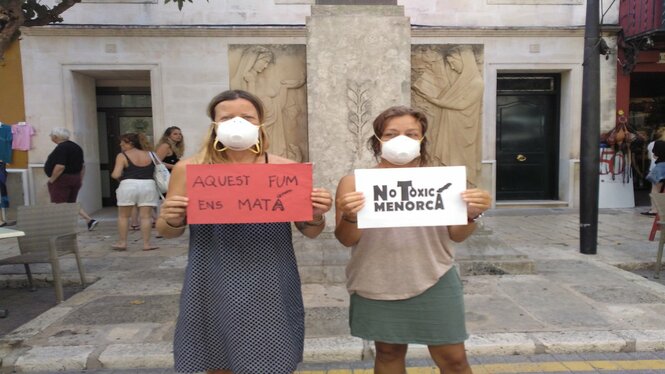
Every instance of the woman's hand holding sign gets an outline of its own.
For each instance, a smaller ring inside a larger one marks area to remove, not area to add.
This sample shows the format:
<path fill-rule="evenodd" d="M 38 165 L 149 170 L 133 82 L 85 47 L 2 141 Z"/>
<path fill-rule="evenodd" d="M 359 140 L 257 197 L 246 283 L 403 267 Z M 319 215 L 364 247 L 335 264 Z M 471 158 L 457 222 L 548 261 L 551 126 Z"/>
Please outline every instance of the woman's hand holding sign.
<path fill-rule="evenodd" d="M 363 208 L 365 203 L 365 199 L 363 193 L 354 191 L 342 195 L 338 200 L 337 204 L 342 214 L 341 216 L 342 220 L 350 221 L 355 221 L 357 218 L 357 213 Z M 354 223 L 356 222 L 349 222 Z"/>
<path fill-rule="evenodd" d="M 491 198 L 488 192 L 484 190 L 478 189 L 470 189 L 462 192 L 462 198 L 467 205 L 467 211 L 468 217 L 471 221 L 475 219 L 489 209 L 491 205 Z"/>
<path fill-rule="evenodd" d="M 186 223 L 186 215 L 188 203 L 188 197 L 176 195 L 174 196 L 168 196 L 164 201 L 161 207 L 159 217 L 162 224 L 158 223 L 159 232 L 166 238 L 178 237 L 184 230 Z"/>
<path fill-rule="evenodd" d="M 365 198 L 362 192 L 355 191 L 355 179 L 354 175 L 347 175 L 341 179 L 337 189 L 336 198 L 336 227 L 335 234 L 337 239 L 344 245 L 348 247 L 357 243 L 361 235 L 361 231 L 357 227 L 357 213 L 365 206 Z"/>
<path fill-rule="evenodd" d="M 467 213 L 468 221 L 467 225 L 449 226 L 449 233 L 452 240 L 456 242 L 461 242 L 471 235 L 475 229 L 475 221 L 487 210 L 491 207 L 491 196 L 487 191 L 479 189 L 468 189 L 461 193 L 462 200 L 467 204 Z"/>
<path fill-rule="evenodd" d="M 327 190 L 323 188 L 313 188 L 311 195 L 313 208 L 314 208 L 313 213 L 315 218 L 324 214 L 330 210 L 332 205 L 332 197 L 331 193 Z"/>
<path fill-rule="evenodd" d="M 324 214 L 329 211 L 332 205 L 332 197 L 329 191 L 323 188 L 312 188 L 311 197 L 314 218 L 312 221 L 300 222 L 296 223 L 296 226 L 302 234 L 310 238 L 314 238 L 325 228 L 325 218 Z"/>

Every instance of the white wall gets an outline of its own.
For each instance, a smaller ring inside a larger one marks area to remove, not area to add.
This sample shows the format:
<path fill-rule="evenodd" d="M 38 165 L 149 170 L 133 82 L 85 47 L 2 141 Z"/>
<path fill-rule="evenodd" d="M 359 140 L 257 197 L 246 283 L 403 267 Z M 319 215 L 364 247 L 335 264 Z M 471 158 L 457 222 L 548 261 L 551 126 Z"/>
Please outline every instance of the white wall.
<path fill-rule="evenodd" d="M 95 96 L 95 74 L 101 71 L 106 79 L 113 75 L 108 72 L 128 70 L 148 71 L 150 75 L 153 111 L 154 133 L 157 139 L 168 126 L 176 124 L 182 128 L 187 147 L 185 156 L 190 156 L 198 150 L 210 122 L 206 114 L 206 107 L 211 98 L 228 87 L 228 44 L 266 43 L 273 44 L 305 43 L 304 38 L 241 38 L 187 37 L 108 37 L 32 36 L 25 34 L 22 41 L 26 118 L 37 130 L 29 156 L 30 164 L 43 164 L 54 146 L 48 135 L 51 127 L 62 126 L 72 130 L 74 140 L 84 148 L 86 163 L 86 177 L 79 197 L 85 209 L 92 212 L 101 207 L 101 183 L 99 171 L 99 148 Z M 47 202 L 45 182 L 42 168 L 34 168 L 34 195 L 38 203 Z M 105 47 L 108 43 L 116 46 L 116 53 L 107 53 Z"/>
<path fill-rule="evenodd" d="M 275 0 L 218 0 L 186 2 L 180 12 L 174 3 L 164 4 L 162 0 L 151 0 L 135 1 L 130 0 L 114 1 L 97 0 L 96 2 L 85 2 L 76 5 L 64 14 L 64 22 L 70 24 L 195 25 L 225 25 L 234 24 L 245 25 L 260 24 L 305 25 L 305 17 L 310 16 L 310 7 L 314 0 L 293 1 Z M 584 24 L 586 7 L 585 2 L 581 0 L 513 0 L 399 0 L 398 4 L 404 6 L 406 16 L 411 17 L 411 23 L 417 25 L 480 27 L 499 26 L 540 27 L 563 26 L 579 26 Z M 612 9 L 605 18 L 606 23 L 616 23 L 616 12 Z M 53 4 L 54 0 L 49 0 L 44 2 Z"/>
<path fill-rule="evenodd" d="M 170 26 L 148 32 L 90 30 L 87 37 L 84 31 L 57 31 L 63 28 L 52 27 L 46 32 L 24 31 L 22 47 L 27 120 L 40 130 L 35 138 L 35 148 L 30 154 L 31 163 L 43 162 L 53 146 L 47 136 L 49 127 L 63 125 L 75 129 L 74 108 L 62 99 L 76 91 L 67 84 L 67 75 L 95 70 L 110 71 L 120 69 L 149 71 L 153 102 L 154 130 L 157 136 L 168 126 L 176 124 L 182 128 L 187 145 L 186 156 L 197 151 L 209 123 L 205 110 L 208 100 L 220 91 L 228 88 L 228 44 L 306 44 L 306 30 L 276 33 L 274 28 L 252 29 L 247 36 L 216 31 L 216 25 L 304 25 L 313 0 L 281 0 L 196 0 L 179 11 L 175 5 L 149 0 L 139 3 L 95 0 L 77 5 L 65 13 L 65 23 L 76 24 L 189 26 L 186 33 Z M 484 44 L 484 65 L 485 91 L 483 111 L 483 182 L 486 188 L 493 189 L 495 160 L 496 116 L 496 74 L 504 72 L 553 72 L 562 74 L 560 125 L 559 198 L 572 204 L 576 201 L 577 174 L 574 169 L 580 153 L 581 87 L 585 0 L 399 0 L 413 25 L 436 26 L 440 28 L 416 27 L 412 32 L 412 44 Z M 601 128 L 613 127 L 616 83 L 615 53 L 607 60 L 601 59 Z M 617 23 L 617 1 L 605 16 L 604 24 Z M 82 136 L 94 143 L 99 141 L 90 133 Z M 612 48 L 615 42 L 614 38 L 606 38 Z M 89 102 L 81 102 L 82 106 L 95 107 Z"/>
<path fill-rule="evenodd" d="M 82 185 L 86 187 L 81 189 L 78 198 L 82 208 L 88 212 L 93 212 L 103 207 L 99 198 L 101 192 L 98 145 L 95 85 L 94 79 L 81 73 L 75 73 L 65 70 L 63 74 L 65 85 L 65 110 L 68 127 L 72 133 L 72 140 L 82 147 L 85 159 L 85 171 Z"/>

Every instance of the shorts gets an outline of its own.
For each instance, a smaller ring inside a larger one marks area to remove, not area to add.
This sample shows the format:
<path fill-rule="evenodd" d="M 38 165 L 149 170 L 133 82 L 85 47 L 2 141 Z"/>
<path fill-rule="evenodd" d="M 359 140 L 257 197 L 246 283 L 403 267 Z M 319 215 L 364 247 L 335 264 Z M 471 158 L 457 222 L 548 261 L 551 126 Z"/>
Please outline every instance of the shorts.
<path fill-rule="evenodd" d="M 365 339 L 384 343 L 438 345 L 463 343 L 468 337 L 465 325 L 463 294 L 463 288 L 457 270 L 454 266 L 442 276 L 438 282 L 421 294 L 411 298 L 402 300 L 375 300 L 365 298 L 354 293 L 351 297 L 351 304 L 349 312 L 351 335 Z"/>
<path fill-rule="evenodd" d="M 47 186 L 50 197 L 52 203 L 76 203 L 78 193 L 82 185 L 81 173 L 73 174 L 66 174 L 62 173 L 54 183 L 47 183 Z"/>
<path fill-rule="evenodd" d="M 116 191 L 117 206 L 154 206 L 154 207 L 158 206 L 159 196 L 155 182 L 151 179 L 127 179 L 121 181 L 119 186 Z"/>

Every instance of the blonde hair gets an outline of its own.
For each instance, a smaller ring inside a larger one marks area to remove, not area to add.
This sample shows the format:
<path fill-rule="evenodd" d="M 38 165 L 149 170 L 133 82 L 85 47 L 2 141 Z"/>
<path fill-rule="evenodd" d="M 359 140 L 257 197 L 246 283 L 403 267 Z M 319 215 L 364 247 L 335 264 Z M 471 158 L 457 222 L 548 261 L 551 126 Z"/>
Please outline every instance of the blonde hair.
<path fill-rule="evenodd" d="M 216 149 L 216 137 L 215 108 L 220 102 L 242 99 L 249 101 L 257 111 L 259 122 L 263 124 L 264 116 L 264 111 L 263 106 L 259 98 L 249 92 L 241 90 L 227 90 L 215 96 L 209 103 L 207 112 L 212 122 L 209 126 L 201 148 L 194 158 L 195 163 L 202 164 L 228 163 L 229 161 L 226 152 Z M 263 156 L 267 151 L 269 144 L 267 136 L 261 125 L 259 136 L 259 147 L 257 157 Z"/>
<path fill-rule="evenodd" d="M 168 144 L 170 148 L 177 157 L 180 158 L 183 156 L 185 149 L 184 136 L 181 141 L 177 143 L 170 139 L 171 134 L 176 130 L 182 131 L 178 126 L 172 126 L 167 128 L 158 142 L 155 148 L 159 148 L 160 144 Z"/>

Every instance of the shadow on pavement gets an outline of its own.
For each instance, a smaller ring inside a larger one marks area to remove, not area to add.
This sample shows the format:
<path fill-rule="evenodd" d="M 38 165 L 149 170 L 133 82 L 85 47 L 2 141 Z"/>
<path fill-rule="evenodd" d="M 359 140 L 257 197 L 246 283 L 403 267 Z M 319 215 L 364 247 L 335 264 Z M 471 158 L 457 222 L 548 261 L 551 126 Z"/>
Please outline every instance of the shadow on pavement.
<path fill-rule="evenodd" d="M 27 288 L 0 288 L 0 309 L 8 311 L 6 318 L 0 318 L 0 337 L 5 335 L 22 325 L 28 322 L 56 305 L 55 290 L 51 287 L 39 287 L 36 291 L 32 292 Z M 64 287 L 65 300 L 82 290 L 80 287 Z"/>

